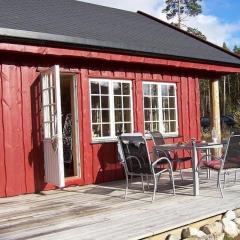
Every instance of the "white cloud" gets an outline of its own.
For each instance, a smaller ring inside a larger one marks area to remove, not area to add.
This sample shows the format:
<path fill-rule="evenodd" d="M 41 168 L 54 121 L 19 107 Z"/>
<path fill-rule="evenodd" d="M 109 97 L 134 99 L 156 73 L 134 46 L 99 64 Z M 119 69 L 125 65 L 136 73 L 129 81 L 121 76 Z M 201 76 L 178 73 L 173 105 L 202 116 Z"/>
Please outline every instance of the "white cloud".
<path fill-rule="evenodd" d="M 215 16 L 201 14 L 196 17 L 192 18 L 188 18 L 185 24 L 191 27 L 198 28 L 207 38 L 207 40 L 220 46 L 225 42 L 232 48 L 236 44 L 240 45 L 240 38 L 236 37 L 236 33 L 240 31 L 240 22 L 234 23 L 227 23 L 221 22 L 221 20 Z M 83 1 L 116 8 L 122 9 L 135 12 L 139 10 L 145 12 L 161 19 L 167 21 L 165 14 L 162 13 L 162 9 L 164 8 L 164 0 L 105 0 L 83 0 Z M 167 22 L 173 22 L 171 20 Z"/>

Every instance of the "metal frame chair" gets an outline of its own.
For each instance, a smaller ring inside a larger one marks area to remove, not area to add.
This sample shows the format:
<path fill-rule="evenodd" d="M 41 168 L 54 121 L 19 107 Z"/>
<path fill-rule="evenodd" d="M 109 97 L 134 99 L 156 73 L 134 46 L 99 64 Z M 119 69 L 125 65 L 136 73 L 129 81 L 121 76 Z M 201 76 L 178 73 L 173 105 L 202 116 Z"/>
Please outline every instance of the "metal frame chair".
<path fill-rule="evenodd" d="M 157 189 L 157 184 L 159 180 L 162 173 L 168 171 L 171 182 L 172 180 L 173 193 L 175 196 L 175 187 L 173 174 L 171 161 L 166 157 L 162 157 L 152 162 L 150 156 L 148 149 L 147 144 L 145 139 L 141 133 L 131 133 L 127 134 L 123 134 L 118 137 L 118 154 L 120 163 L 123 165 L 125 173 L 126 179 L 125 200 L 127 196 L 129 185 L 129 177 L 136 176 L 140 176 L 142 181 L 142 187 L 144 192 L 144 177 L 149 178 L 147 177 L 152 176 L 154 180 L 154 189 L 152 199 L 154 201 Z M 167 164 L 169 168 L 160 168 L 161 163 Z"/>
<path fill-rule="evenodd" d="M 160 145 L 166 144 L 165 143 L 163 136 L 160 132 L 156 131 L 152 132 L 151 131 L 147 133 L 149 133 L 153 141 L 154 145 L 154 151 L 156 155 L 156 156 L 160 157 L 165 156 L 172 162 L 180 163 L 178 165 L 180 166 L 181 164 L 192 159 L 192 157 L 184 157 L 180 158 L 177 156 L 175 151 L 171 151 L 157 150 L 156 152 L 155 146 Z M 181 180 L 183 181 L 183 177 L 182 170 L 180 167 L 179 171 L 180 171 Z"/>
<path fill-rule="evenodd" d="M 236 175 L 237 171 L 240 171 L 240 135 L 233 135 L 229 137 L 225 153 L 222 157 L 218 157 L 213 155 L 207 155 L 203 156 L 199 162 L 199 169 L 203 168 L 207 168 L 217 172 L 218 173 L 217 186 L 219 189 L 221 193 L 222 198 L 224 197 L 222 184 L 221 183 L 221 174 L 225 175 L 224 176 L 224 184 L 225 186 L 226 178 L 226 174 L 230 174 L 228 173 L 233 172 L 235 173 L 235 182 L 236 180 Z"/>

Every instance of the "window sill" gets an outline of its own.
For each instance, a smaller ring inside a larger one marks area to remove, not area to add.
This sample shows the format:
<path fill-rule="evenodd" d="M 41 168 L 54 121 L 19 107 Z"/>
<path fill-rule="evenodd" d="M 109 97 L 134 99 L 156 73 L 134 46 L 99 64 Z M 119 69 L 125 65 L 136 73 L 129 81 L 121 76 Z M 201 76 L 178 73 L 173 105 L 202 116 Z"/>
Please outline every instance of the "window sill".
<path fill-rule="evenodd" d="M 163 138 L 165 139 L 170 138 L 178 138 L 183 137 L 181 135 L 177 134 L 163 134 Z M 145 138 L 148 140 L 151 140 L 152 139 L 150 135 L 151 134 L 145 134 Z"/>
<path fill-rule="evenodd" d="M 108 143 L 116 143 L 118 141 L 117 138 L 107 138 L 105 139 L 95 139 L 91 141 L 91 144 L 95 144 Z"/>

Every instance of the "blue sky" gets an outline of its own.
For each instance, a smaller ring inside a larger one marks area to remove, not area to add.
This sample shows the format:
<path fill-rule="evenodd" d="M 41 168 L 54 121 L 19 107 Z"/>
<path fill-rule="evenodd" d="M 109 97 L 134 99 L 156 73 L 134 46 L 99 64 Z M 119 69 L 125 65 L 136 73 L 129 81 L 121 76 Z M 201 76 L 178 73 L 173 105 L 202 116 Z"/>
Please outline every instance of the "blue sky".
<path fill-rule="evenodd" d="M 194 18 L 188 18 L 185 23 L 186 25 L 197 28 L 203 32 L 207 36 L 207 40 L 216 44 L 222 46 L 223 42 L 226 42 L 229 48 L 233 48 L 235 44 L 236 45 L 240 46 L 240 0 L 202 0 L 203 13 Z M 83 1 L 117 8 L 131 11 L 135 11 L 140 10 L 155 16 L 165 21 L 168 21 L 162 11 L 165 1 L 163 0 L 81 0 Z"/>

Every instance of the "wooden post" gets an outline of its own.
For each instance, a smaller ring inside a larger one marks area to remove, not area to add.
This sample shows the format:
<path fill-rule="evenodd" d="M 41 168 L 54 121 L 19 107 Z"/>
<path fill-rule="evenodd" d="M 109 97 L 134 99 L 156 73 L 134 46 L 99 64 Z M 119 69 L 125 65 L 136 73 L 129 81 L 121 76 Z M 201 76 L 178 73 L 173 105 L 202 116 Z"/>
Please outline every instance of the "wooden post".
<path fill-rule="evenodd" d="M 211 127 L 214 128 L 215 128 L 217 136 L 218 136 L 218 140 L 221 141 L 221 133 L 220 112 L 219 95 L 219 81 L 216 79 L 210 81 L 210 90 L 211 96 L 210 100 L 211 104 Z"/>

